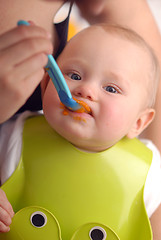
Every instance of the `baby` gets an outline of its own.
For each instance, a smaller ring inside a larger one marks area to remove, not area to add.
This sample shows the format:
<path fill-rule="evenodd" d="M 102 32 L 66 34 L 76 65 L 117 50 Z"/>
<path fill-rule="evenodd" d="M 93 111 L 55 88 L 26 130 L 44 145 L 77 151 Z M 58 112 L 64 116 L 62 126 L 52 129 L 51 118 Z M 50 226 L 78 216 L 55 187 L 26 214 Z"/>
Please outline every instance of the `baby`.
<path fill-rule="evenodd" d="M 70 111 L 61 105 L 55 88 L 51 80 L 45 89 L 43 89 L 43 108 L 45 117 L 50 126 L 60 135 L 82 152 L 93 153 L 103 153 L 107 151 L 124 138 L 132 139 L 138 136 L 153 120 L 155 113 L 153 108 L 159 79 L 159 69 L 157 60 L 152 50 L 137 34 L 132 31 L 119 26 L 100 24 L 88 28 L 82 31 L 69 41 L 62 53 L 58 58 L 57 62 L 66 80 L 73 97 L 86 103 L 92 110 L 88 113 L 81 113 Z M 146 141 L 146 145 L 153 151 L 153 156 L 150 173 L 151 179 L 147 178 L 144 194 L 144 200 L 147 204 L 146 209 L 151 220 L 152 226 L 155 228 L 152 216 L 154 214 L 160 218 L 159 211 L 161 200 L 161 191 L 159 190 L 161 173 L 160 172 L 160 157 L 154 145 L 150 142 Z M 9 231 L 9 226 L 13 215 L 13 211 L 3 191 L 1 189 L 0 196 L 1 207 L 0 212 L 0 229 L 3 233 Z M 155 202 L 155 204 L 149 203 L 149 198 L 151 202 Z M 154 192 L 154 185 L 157 190 Z M 64 109 L 67 114 L 64 114 Z"/>
<path fill-rule="evenodd" d="M 133 138 L 139 135 L 150 123 L 154 117 L 154 111 L 153 106 L 159 77 L 157 60 L 152 52 L 139 37 L 132 32 L 116 27 L 103 25 L 101 26 L 94 26 L 80 33 L 69 42 L 61 55 L 58 59 L 58 64 L 65 78 L 73 96 L 79 99 L 85 100 L 91 109 L 91 114 L 80 114 L 73 112 L 69 112 L 69 115 L 65 117 L 62 114 L 62 110 L 59 106 L 59 99 L 55 97 L 56 91 L 51 81 L 45 92 L 43 103 L 44 113 L 49 124 L 61 135 L 76 146 L 84 150 L 95 152 L 102 151 L 112 146 L 125 136 L 129 138 Z M 86 121 L 76 121 L 72 118 L 78 115 Z"/>

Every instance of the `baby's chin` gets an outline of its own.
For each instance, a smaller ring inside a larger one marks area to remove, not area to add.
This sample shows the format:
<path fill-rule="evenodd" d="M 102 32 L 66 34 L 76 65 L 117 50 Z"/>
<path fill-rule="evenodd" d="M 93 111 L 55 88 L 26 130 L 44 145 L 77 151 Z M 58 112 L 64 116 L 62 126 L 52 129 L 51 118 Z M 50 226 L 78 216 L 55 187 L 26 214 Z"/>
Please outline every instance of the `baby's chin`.
<path fill-rule="evenodd" d="M 70 133 L 69 135 L 67 134 L 58 133 L 62 136 L 76 148 L 81 151 L 85 152 L 94 153 L 103 151 L 110 147 L 110 146 L 105 145 L 101 145 L 95 141 L 96 140 L 88 137 L 90 136 L 78 134 L 79 133 L 75 134 Z"/>
<path fill-rule="evenodd" d="M 65 129 L 65 128 L 63 129 L 55 129 L 59 135 L 60 135 L 68 141 L 72 143 L 74 145 L 80 145 L 81 143 L 81 146 L 84 142 L 88 141 L 87 137 L 88 138 L 87 134 L 84 133 L 84 134 L 80 131 L 78 130 L 77 132 L 77 129 L 73 129 L 73 128 L 69 130 L 70 129 Z M 90 138 L 89 140 L 90 141 Z M 84 145 L 85 147 L 85 144 Z"/>
<path fill-rule="evenodd" d="M 89 145 L 80 145 L 82 144 L 78 145 L 73 144 L 74 146 L 74 147 L 83 152 L 94 153 L 102 152 L 108 149 L 107 145 L 106 147 L 102 146 L 97 146 L 93 145 L 87 146 Z"/>

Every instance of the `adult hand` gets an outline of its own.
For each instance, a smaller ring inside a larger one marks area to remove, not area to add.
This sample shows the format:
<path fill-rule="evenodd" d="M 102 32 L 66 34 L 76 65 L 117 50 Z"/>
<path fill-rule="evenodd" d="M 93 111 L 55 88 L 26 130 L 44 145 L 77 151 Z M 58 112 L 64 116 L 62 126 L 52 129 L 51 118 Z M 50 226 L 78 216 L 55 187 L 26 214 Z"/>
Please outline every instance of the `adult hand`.
<path fill-rule="evenodd" d="M 0 124 L 9 118 L 25 103 L 28 98 L 33 92 L 43 77 L 44 73 L 44 66 L 48 63 L 47 54 L 52 54 L 53 49 L 49 34 L 43 29 L 35 25 L 27 26 L 22 25 L 11 30 L 5 33 L 0 36 Z"/>

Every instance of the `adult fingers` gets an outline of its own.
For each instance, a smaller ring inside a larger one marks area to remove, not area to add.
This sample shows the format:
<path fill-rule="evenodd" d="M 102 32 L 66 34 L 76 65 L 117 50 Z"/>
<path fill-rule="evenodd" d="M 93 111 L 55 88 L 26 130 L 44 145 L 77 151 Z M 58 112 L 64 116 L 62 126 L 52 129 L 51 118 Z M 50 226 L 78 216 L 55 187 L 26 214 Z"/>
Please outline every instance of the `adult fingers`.
<path fill-rule="evenodd" d="M 39 53 L 51 54 L 53 49 L 52 46 L 51 42 L 43 38 L 34 38 L 30 39 L 24 40 L 2 51 L 1 50 L 0 59 L 0 66 L 1 72 L 4 72 L 12 70 L 14 66 L 19 64 L 35 55 Z"/>
<path fill-rule="evenodd" d="M 28 59 L 14 68 L 13 70 L 4 74 L 2 78 L 0 83 L 1 88 L 5 94 L 6 95 L 8 94 L 17 107 L 21 106 L 27 99 L 32 93 L 42 79 L 44 74 L 44 68 L 43 68 L 47 63 L 47 56 L 44 54 L 38 54 L 32 57 L 33 58 Z"/>
<path fill-rule="evenodd" d="M 0 50 L 7 48 L 10 46 L 14 45 L 16 43 L 25 39 L 39 37 L 46 38 L 50 39 L 50 33 L 48 32 L 44 29 L 40 27 L 33 25 L 29 26 L 21 25 L 1 35 L 0 36 Z"/>

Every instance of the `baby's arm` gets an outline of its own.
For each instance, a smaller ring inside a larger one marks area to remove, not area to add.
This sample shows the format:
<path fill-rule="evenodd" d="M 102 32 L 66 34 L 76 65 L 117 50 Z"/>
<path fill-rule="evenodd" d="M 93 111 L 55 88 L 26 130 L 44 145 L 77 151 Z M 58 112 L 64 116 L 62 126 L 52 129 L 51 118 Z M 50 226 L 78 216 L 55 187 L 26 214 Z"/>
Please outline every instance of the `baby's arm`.
<path fill-rule="evenodd" d="M 11 220 L 14 215 L 14 212 L 11 205 L 8 200 L 5 193 L 1 188 L 0 190 L 0 232 L 8 232 L 10 230 L 9 225 L 10 225 L 12 220 Z"/>
<path fill-rule="evenodd" d="M 0 36 L 0 123 L 4 122 L 12 116 L 26 101 L 33 92 L 42 79 L 44 74 L 44 66 L 48 63 L 47 54 L 52 54 L 53 48 L 49 34 L 43 29 L 34 25 L 29 26 L 20 26 L 13 29 L 1 35 Z"/>

